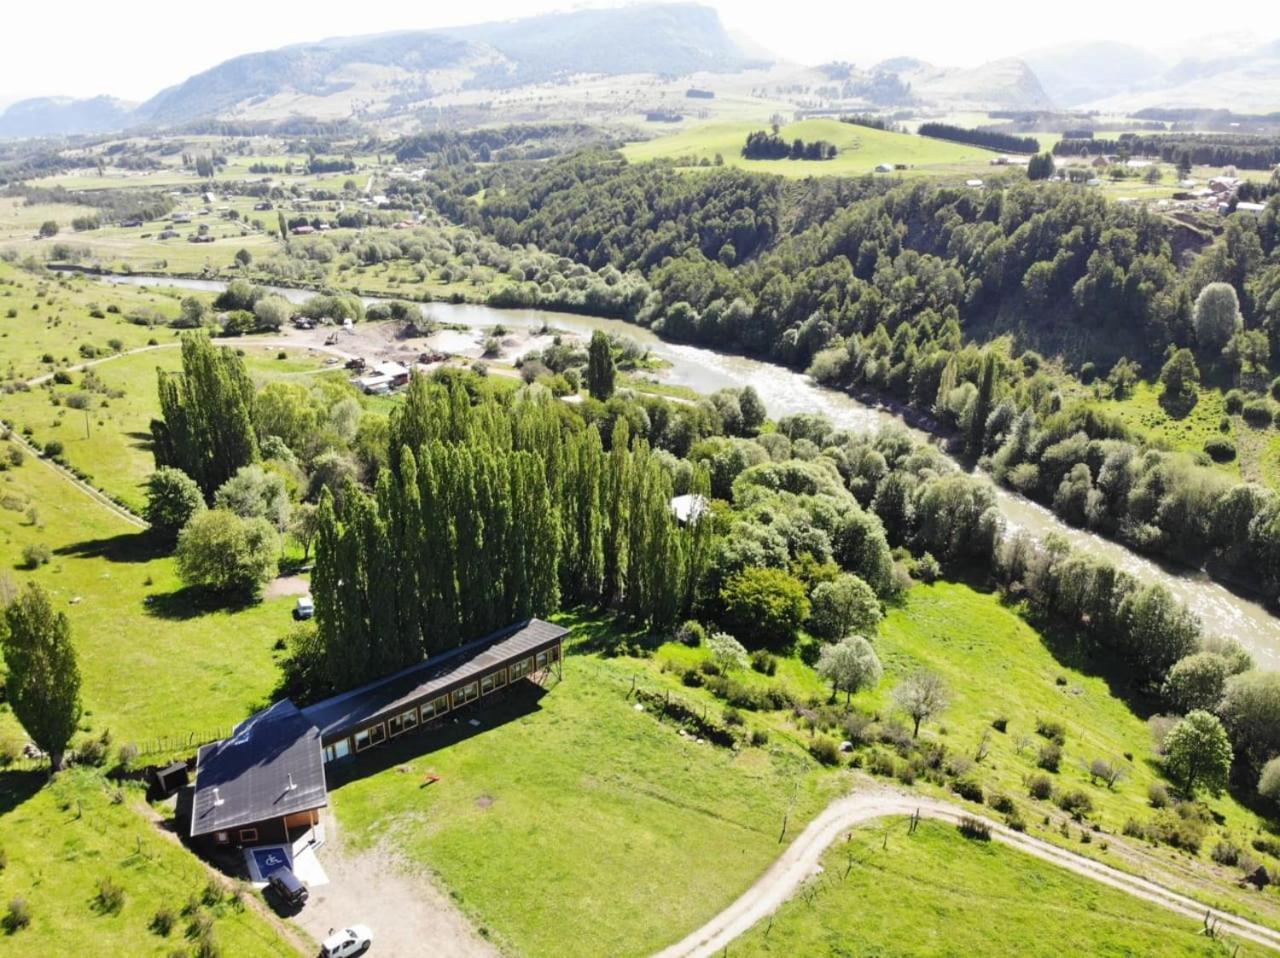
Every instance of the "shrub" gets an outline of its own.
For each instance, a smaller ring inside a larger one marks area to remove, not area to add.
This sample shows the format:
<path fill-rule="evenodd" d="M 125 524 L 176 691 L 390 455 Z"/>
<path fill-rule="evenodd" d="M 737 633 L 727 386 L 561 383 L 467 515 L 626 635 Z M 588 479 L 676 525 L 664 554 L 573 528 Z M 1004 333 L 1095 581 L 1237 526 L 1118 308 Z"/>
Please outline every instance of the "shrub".
<path fill-rule="evenodd" d="M 840 757 L 839 744 L 827 736 L 821 735 L 814 738 L 809 744 L 808 749 L 811 755 L 823 765 L 833 765 L 838 764 Z"/>
<path fill-rule="evenodd" d="M 1262 398 L 1248 401 L 1244 404 L 1241 414 L 1247 423 L 1256 428 L 1265 428 L 1271 425 L 1274 419 L 1275 405 L 1270 399 Z"/>
<path fill-rule="evenodd" d="M 776 673 L 778 662 L 777 658 L 766 650 L 760 649 L 751 654 L 750 661 L 752 669 L 762 674 L 773 677 Z"/>
<path fill-rule="evenodd" d="M 761 747 L 767 744 L 769 740 L 769 735 L 767 730 L 763 728 L 756 728 L 751 731 L 749 741 L 752 746 Z"/>
<path fill-rule="evenodd" d="M 1229 462 L 1235 459 L 1237 454 L 1236 446 L 1231 439 L 1224 437 L 1215 437 L 1206 441 L 1203 447 L 1205 452 L 1216 462 L 1223 463 Z"/>
<path fill-rule="evenodd" d="M 803 583 L 788 573 L 778 569 L 758 567 L 747 567 L 730 578 L 720 592 L 720 601 L 724 609 L 725 623 L 755 646 L 766 645 L 781 645 L 789 642 L 809 615 L 810 605 Z"/>
<path fill-rule="evenodd" d="M 1245 395 L 1240 389 L 1231 389 L 1225 395 L 1224 400 L 1226 412 L 1232 415 L 1239 415 L 1243 409 L 1245 401 Z"/>
<path fill-rule="evenodd" d="M 1050 798 L 1053 792 L 1053 782 L 1047 775 L 1039 774 L 1033 774 L 1027 780 L 1027 785 L 1028 791 L 1031 797 L 1036 799 L 1043 800 Z"/>
<path fill-rule="evenodd" d="M 686 646 L 695 647 L 702 645 L 706 639 L 707 634 L 703 625 L 695 620 L 687 620 L 678 627 L 673 637 L 677 641 Z"/>
<path fill-rule="evenodd" d="M 1025 832 L 1028 825 L 1016 808 L 1005 816 L 1006 825 L 1011 829 L 1017 832 Z"/>
<path fill-rule="evenodd" d="M 42 543 L 30 543 L 22 549 L 22 557 L 25 566 L 30 569 L 35 569 L 41 565 L 46 564 L 51 560 L 52 554 L 50 547 Z"/>
<path fill-rule="evenodd" d="M 725 725 L 730 726 L 742 726 L 744 723 L 744 719 L 740 711 L 732 706 L 727 706 L 723 712 L 723 720 Z"/>
<path fill-rule="evenodd" d="M 1227 866 L 1234 866 L 1238 864 L 1242 853 L 1241 848 L 1229 840 L 1219 840 L 1210 852 L 1211 857 L 1216 863 Z"/>
<path fill-rule="evenodd" d="M 1001 733 L 1006 733 L 1009 721 L 1007 717 L 1003 716 L 1000 716 L 992 720 L 991 724 L 992 728 Z"/>
<path fill-rule="evenodd" d="M 894 775 L 896 770 L 894 759 L 889 755 L 876 749 L 872 754 L 869 760 L 868 767 L 873 774 L 889 777 Z"/>
<path fill-rule="evenodd" d="M 77 764 L 95 767 L 100 767 L 105 763 L 107 755 L 107 744 L 100 739 L 87 739 L 75 748 L 75 760 Z"/>
<path fill-rule="evenodd" d="M 1252 847 L 1256 850 L 1274 857 L 1280 857 L 1280 840 L 1263 836 L 1259 836 L 1252 840 Z"/>
<path fill-rule="evenodd" d="M 703 686 L 705 680 L 701 672 L 695 668 L 687 668 L 682 672 L 681 679 L 684 686 L 694 688 Z"/>
<path fill-rule="evenodd" d="M 166 907 L 161 907 L 153 916 L 149 926 L 152 931 L 161 936 L 167 937 L 170 933 L 176 923 L 177 917 L 172 910 Z"/>
<path fill-rule="evenodd" d="M 1054 773 L 1059 771 L 1062 755 L 1062 747 L 1055 742 L 1050 742 L 1042 747 L 1039 751 L 1037 759 L 1038 767 Z"/>
<path fill-rule="evenodd" d="M 51 440 L 45 444 L 43 450 L 46 457 L 51 458 L 56 458 L 62 455 L 64 451 L 64 447 L 61 441 Z"/>
<path fill-rule="evenodd" d="M 972 779 L 965 777 L 956 779 L 951 786 L 952 790 L 963 799 L 979 804 L 984 802 L 984 793 L 981 785 Z"/>
<path fill-rule="evenodd" d="M 749 662 L 746 650 L 736 638 L 723 632 L 716 632 L 707 638 L 707 646 L 716 664 L 723 672 L 736 668 L 745 668 Z"/>
<path fill-rule="evenodd" d="M 1280 757 L 1271 758 L 1263 767 L 1258 782 L 1258 793 L 1274 802 L 1280 802 Z"/>
<path fill-rule="evenodd" d="M 1092 801 L 1088 794 L 1078 789 L 1059 791 L 1055 800 L 1058 806 L 1074 818 L 1079 819 L 1090 813 L 1093 809 Z"/>
<path fill-rule="evenodd" d="M 31 913 L 30 908 L 25 898 L 19 896 L 11 899 L 2 923 L 6 931 L 11 934 L 29 926 L 31 922 Z"/>
<path fill-rule="evenodd" d="M 1014 812 L 1016 808 L 1014 801 L 1006 794 L 997 792 L 992 794 L 989 799 L 989 805 L 996 811 L 1003 814 L 1008 814 Z"/>
<path fill-rule="evenodd" d="M 98 910 L 105 914 L 117 914 L 123 906 L 125 898 L 125 890 L 110 877 L 99 879 L 94 902 Z"/>
<path fill-rule="evenodd" d="M 989 841 L 991 837 L 990 826 L 985 822 L 972 816 L 966 816 L 961 817 L 957 827 L 959 831 L 965 838 L 983 841 Z"/>
<path fill-rule="evenodd" d="M 1066 732 L 1065 728 L 1060 722 L 1038 718 L 1036 719 L 1036 733 L 1060 746 L 1065 744 Z"/>

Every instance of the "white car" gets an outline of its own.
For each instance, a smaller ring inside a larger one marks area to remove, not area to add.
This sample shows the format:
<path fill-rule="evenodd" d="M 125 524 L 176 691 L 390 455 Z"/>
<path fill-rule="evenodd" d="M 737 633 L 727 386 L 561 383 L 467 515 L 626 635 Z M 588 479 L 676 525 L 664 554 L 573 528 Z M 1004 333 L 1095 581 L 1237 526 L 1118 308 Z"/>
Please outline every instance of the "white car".
<path fill-rule="evenodd" d="M 314 616 L 314 604 L 311 596 L 304 596 L 297 599 L 294 610 L 293 615 L 295 619 L 300 621 L 310 619 Z"/>
<path fill-rule="evenodd" d="M 355 925 L 348 928 L 334 931 L 323 941 L 321 951 L 322 958 L 351 958 L 351 956 L 362 955 L 369 949 L 372 943 L 372 936 L 368 927 L 361 925 Z"/>

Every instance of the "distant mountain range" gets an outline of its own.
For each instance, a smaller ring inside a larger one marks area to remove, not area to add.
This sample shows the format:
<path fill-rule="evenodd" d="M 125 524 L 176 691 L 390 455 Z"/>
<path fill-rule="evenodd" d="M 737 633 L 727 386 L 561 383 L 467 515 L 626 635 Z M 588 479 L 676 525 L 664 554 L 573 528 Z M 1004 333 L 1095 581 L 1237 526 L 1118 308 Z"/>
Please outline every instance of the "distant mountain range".
<path fill-rule="evenodd" d="M 690 3 L 656 4 L 585 10 L 456 28 L 330 39 L 239 56 L 193 76 L 137 105 L 105 96 L 81 100 L 49 96 L 12 103 L 0 116 L 0 138 L 111 132 L 134 127 L 168 127 L 206 120 L 268 121 L 299 117 L 323 120 L 411 118 L 422 108 L 461 103 L 476 109 L 512 90 L 588 76 L 731 74 L 771 65 L 765 52 L 728 34 L 714 9 Z M 937 66 L 909 57 L 896 57 L 862 70 L 847 64 L 828 65 L 808 74 L 843 84 L 842 98 L 875 106 L 920 106 L 937 110 L 1035 110 L 1077 107 L 1127 113 L 1145 107 L 1229 108 L 1238 112 L 1280 111 L 1280 39 L 1255 46 L 1234 39 L 1231 45 L 1202 43 L 1203 56 L 1172 61 L 1130 44 L 1108 43 L 1058 45 L 968 68 Z"/>

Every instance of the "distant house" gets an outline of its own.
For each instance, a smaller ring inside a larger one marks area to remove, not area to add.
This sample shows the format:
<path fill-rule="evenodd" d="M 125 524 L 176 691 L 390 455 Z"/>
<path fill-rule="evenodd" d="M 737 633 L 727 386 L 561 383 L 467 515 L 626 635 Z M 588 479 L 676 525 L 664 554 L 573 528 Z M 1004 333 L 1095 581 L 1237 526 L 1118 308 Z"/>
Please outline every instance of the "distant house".
<path fill-rule="evenodd" d="M 404 365 L 394 362 L 383 362 L 375 365 L 370 373 L 355 379 L 355 385 L 367 394 L 383 394 L 393 389 L 406 385 L 410 377 L 410 370 Z"/>
<path fill-rule="evenodd" d="M 396 738 L 439 723 L 444 716 L 502 691 L 526 678 L 536 681 L 561 668 L 564 627 L 531 618 L 383 678 L 302 709 L 286 698 L 242 721 L 228 738 L 202 747 L 198 753 L 188 835 L 207 848 L 287 843 L 319 822 L 319 810 L 327 805 L 325 765 L 374 748 Z"/>
<path fill-rule="evenodd" d="M 1266 210 L 1266 204 L 1241 201 L 1236 204 L 1235 212 L 1248 214 L 1259 218 Z"/>
<path fill-rule="evenodd" d="M 991 158 L 988 163 L 993 166 L 1000 166 L 1009 165 L 1010 161 L 1010 156 L 1001 154 Z"/>
<path fill-rule="evenodd" d="M 124 221 L 120 224 L 122 228 L 135 228 L 143 226 L 143 220 L 139 218 L 132 218 Z"/>
<path fill-rule="evenodd" d="M 715 95 L 714 91 L 697 88 L 690 88 L 686 90 L 686 98 L 705 99 L 713 99 Z"/>
<path fill-rule="evenodd" d="M 302 224 L 291 228 L 290 232 L 294 235 L 312 235 L 316 230 L 311 226 L 307 224 Z"/>
<path fill-rule="evenodd" d="M 273 209 L 273 203 L 267 201 L 257 203 L 253 206 L 254 211 L 269 211 Z"/>
<path fill-rule="evenodd" d="M 1219 176 L 1211 178 L 1208 182 L 1208 189 L 1215 194 L 1234 193 L 1239 187 L 1242 181 L 1239 178 L 1231 176 Z"/>
<path fill-rule="evenodd" d="M 1096 168 L 1104 168 L 1110 166 L 1110 160 L 1105 156 L 1099 155 L 1090 160 L 1090 165 Z"/>
<path fill-rule="evenodd" d="M 984 184 L 983 180 L 976 178 L 966 180 L 966 186 L 973 188 L 981 188 Z"/>
<path fill-rule="evenodd" d="M 879 163 L 874 168 L 874 172 L 879 173 L 886 173 L 893 172 L 893 165 L 886 163 Z"/>

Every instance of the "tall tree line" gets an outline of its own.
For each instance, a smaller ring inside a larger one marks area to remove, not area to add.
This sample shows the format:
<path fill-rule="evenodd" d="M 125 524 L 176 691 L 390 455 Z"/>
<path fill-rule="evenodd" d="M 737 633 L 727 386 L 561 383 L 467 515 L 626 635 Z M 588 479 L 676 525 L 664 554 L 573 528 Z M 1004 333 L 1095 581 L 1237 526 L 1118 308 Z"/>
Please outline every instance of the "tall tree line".
<path fill-rule="evenodd" d="M 598 431 L 549 398 L 502 399 L 490 396 L 474 403 L 463 385 L 441 386 L 416 377 L 390 423 L 390 462 L 371 493 L 349 485 L 338 501 L 325 493 L 320 506 L 312 589 L 324 666 L 330 684 L 340 689 L 391 672 L 522 619 L 546 615 L 569 603 L 614 607 L 638 625 L 669 626 L 688 611 L 709 550 L 710 522 L 681 527 L 671 511 L 672 481 L 659 456 L 643 441 L 631 443 L 624 419 L 613 429 L 611 449 L 605 450 Z"/>

